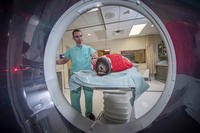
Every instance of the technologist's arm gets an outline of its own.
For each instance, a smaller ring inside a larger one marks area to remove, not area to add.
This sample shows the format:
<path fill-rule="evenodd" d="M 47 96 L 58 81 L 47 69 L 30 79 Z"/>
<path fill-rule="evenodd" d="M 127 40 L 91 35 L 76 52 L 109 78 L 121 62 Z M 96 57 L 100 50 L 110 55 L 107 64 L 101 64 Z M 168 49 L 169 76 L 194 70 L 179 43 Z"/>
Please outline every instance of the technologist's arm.
<path fill-rule="evenodd" d="M 62 58 L 64 59 L 60 59 L 56 60 L 56 64 L 58 65 L 62 65 L 68 62 L 70 60 L 66 58 Z"/>

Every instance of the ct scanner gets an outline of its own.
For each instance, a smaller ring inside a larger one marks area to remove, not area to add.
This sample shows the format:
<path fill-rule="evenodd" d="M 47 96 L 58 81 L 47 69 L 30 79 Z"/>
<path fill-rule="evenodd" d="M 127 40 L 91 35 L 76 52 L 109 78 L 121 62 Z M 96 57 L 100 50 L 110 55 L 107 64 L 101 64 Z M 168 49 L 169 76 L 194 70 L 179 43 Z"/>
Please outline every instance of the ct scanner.
<path fill-rule="evenodd" d="M 1 112 L 0 116 L 1 120 L 1 132 L 7 132 L 44 133 L 54 132 L 58 133 L 67 132 L 74 133 L 85 132 L 94 133 L 116 133 L 151 132 L 185 132 L 200 131 L 200 118 L 198 114 L 200 113 L 200 72 L 199 68 L 200 62 L 200 3 L 196 0 L 189 1 L 185 0 L 113 0 L 35 0 L 28 1 L 24 0 L 11 0 L 4 3 L 0 12 L 1 16 L 0 45 L 1 43 L 0 56 L 0 72 L 1 99 L 0 104 Z M 93 8 L 108 5 L 113 5 L 124 6 L 137 11 L 147 17 L 157 28 L 166 45 L 168 53 L 169 65 L 168 75 L 165 89 L 161 97 L 153 108 L 146 114 L 137 120 L 124 124 L 115 125 L 98 122 L 91 129 L 92 122 L 82 116 L 71 107 L 62 94 L 58 84 L 55 68 L 56 49 L 57 49 L 62 36 L 69 25 L 73 21 L 81 14 Z"/>

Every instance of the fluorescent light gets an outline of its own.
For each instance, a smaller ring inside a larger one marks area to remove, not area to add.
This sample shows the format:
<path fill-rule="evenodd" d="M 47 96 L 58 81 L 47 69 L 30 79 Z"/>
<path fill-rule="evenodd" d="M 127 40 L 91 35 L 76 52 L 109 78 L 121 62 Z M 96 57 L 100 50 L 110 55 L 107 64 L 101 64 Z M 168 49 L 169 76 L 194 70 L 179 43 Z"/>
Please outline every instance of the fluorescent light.
<path fill-rule="evenodd" d="M 92 36 L 92 34 L 88 33 L 87 35 L 88 37 Z"/>
<path fill-rule="evenodd" d="M 137 25 L 133 25 L 131 30 L 129 34 L 129 36 L 136 35 L 140 34 L 142 30 L 143 30 L 146 25 L 147 24 L 139 24 Z"/>
<path fill-rule="evenodd" d="M 107 52 L 111 51 L 108 49 L 103 50 L 106 52 Z"/>
<path fill-rule="evenodd" d="M 94 12 L 100 10 L 98 8 L 94 8 L 90 10 L 89 9 L 88 14 L 90 12 Z"/>
<path fill-rule="evenodd" d="M 97 7 L 99 7 L 103 4 L 98 3 L 96 6 Z"/>

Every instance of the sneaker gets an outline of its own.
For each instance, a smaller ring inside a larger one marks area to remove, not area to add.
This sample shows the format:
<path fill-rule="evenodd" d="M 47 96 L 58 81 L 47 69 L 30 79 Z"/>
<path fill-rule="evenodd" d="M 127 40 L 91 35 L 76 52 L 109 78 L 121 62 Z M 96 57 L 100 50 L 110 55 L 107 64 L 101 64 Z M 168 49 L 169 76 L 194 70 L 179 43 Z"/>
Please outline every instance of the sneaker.
<path fill-rule="evenodd" d="M 95 121 L 96 118 L 94 114 L 92 113 L 90 113 L 87 117 L 92 120 Z"/>

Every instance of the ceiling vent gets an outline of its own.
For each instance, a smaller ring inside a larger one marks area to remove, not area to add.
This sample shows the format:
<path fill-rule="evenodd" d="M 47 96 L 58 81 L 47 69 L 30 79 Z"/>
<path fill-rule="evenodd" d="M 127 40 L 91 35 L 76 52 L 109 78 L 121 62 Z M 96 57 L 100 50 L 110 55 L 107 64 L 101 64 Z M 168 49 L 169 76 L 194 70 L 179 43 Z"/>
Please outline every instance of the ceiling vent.
<path fill-rule="evenodd" d="M 114 35 L 119 35 L 124 33 L 124 30 L 116 30 L 115 32 L 114 30 Z"/>
<path fill-rule="evenodd" d="M 123 15 L 126 15 L 130 14 L 130 10 L 125 10 L 127 11 L 123 12 Z"/>
<path fill-rule="evenodd" d="M 104 16 L 105 18 L 106 19 L 110 19 L 114 17 L 116 15 L 112 12 L 107 12 L 107 14 L 106 12 Z"/>

